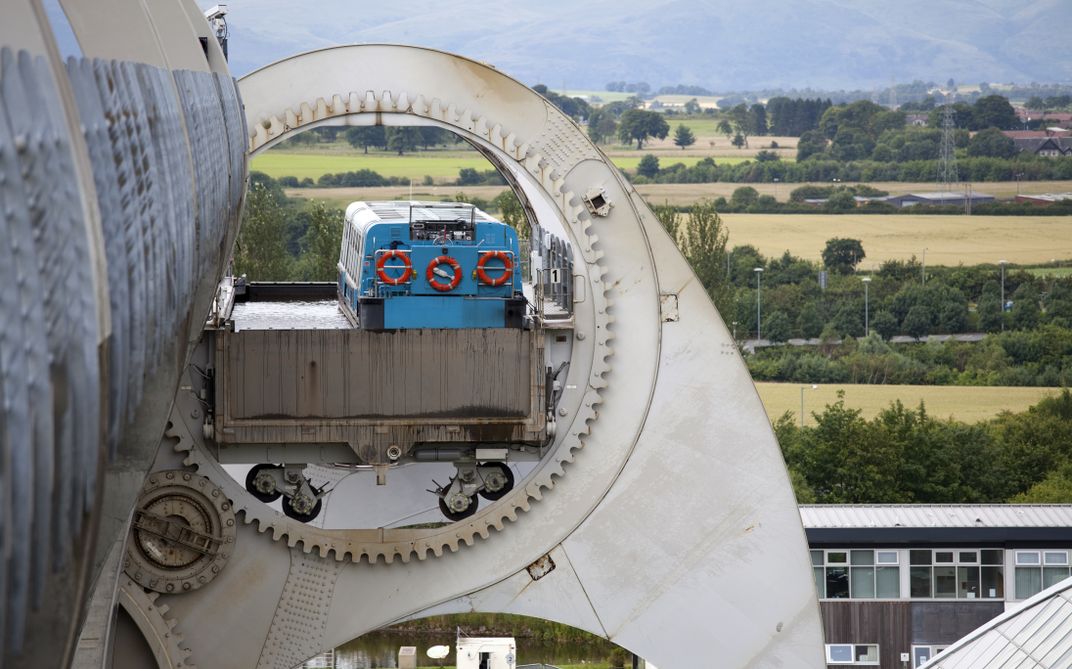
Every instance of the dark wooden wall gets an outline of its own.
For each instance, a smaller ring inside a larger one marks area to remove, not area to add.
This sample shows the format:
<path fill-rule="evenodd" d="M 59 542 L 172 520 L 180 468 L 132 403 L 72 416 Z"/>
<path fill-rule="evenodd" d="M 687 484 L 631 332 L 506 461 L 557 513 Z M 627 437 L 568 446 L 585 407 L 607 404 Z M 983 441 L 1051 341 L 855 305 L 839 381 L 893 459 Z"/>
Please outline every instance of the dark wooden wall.
<path fill-rule="evenodd" d="M 933 645 L 948 645 L 1004 612 L 1004 601 L 886 601 L 842 600 L 820 602 L 826 643 L 880 644 L 880 669 L 904 669 L 899 654 L 909 653 L 912 644 Z"/>
<path fill-rule="evenodd" d="M 961 638 L 1002 613 L 1005 609 L 1003 601 L 959 601 L 957 602 L 918 602 L 912 604 L 912 642 L 919 644 L 937 644 L 946 645 Z"/>
<path fill-rule="evenodd" d="M 821 606 L 826 643 L 877 643 L 880 647 L 880 669 L 903 669 L 899 654 L 910 652 L 912 623 L 911 601 L 879 601 L 845 600 L 841 601 L 822 601 Z"/>

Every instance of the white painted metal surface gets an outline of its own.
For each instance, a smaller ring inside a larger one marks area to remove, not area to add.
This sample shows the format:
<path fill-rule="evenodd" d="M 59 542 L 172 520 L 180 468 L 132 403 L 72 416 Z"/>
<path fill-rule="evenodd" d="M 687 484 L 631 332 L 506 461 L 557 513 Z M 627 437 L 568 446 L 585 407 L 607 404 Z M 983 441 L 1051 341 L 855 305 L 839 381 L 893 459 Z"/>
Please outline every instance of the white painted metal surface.
<path fill-rule="evenodd" d="M 924 665 L 922 669 L 1066 669 L 1072 665 L 1072 579 L 1068 579 L 1041 592 L 1014 609 L 999 616 L 947 649 Z"/>
<path fill-rule="evenodd" d="M 425 48 L 374 45 L 328 49 L 290 58 L 253 73 L 240 82 L 254 152 L 299 131 L 322 124 L 437 125 L 461 134 L 495 162 L 525 197 L 543 227 L 561 230 L 578 252 L 577 330 L 556 447 L 509 495 L 466 521 L 435 530 L 319 529 L 290 521 L 252 499 L 223 473 L 198 446 L 199 423 L 186 424 L 190 398 L 178 397 L 174 434 L 187 461 L 224 488 L 249 526 L 241 527 L 229 565 L 207 586 L 187 595 L 161 595 L 191 651 L 190 662 L 213 667 L 290 667 L 316 652 L 393 621 L 455 611 L 502 611 L 558 620 L 608 638 L 665 668 L 693 666 L 693 640 L 705 638 L 708 653 L 724 667 L 818 667 L 822 665 L 821 630 L 803 531 L 779 450 L 738 350 L 702 288 L 643 201 L 575 124 L 530 90 L 485 65 Z M 591 217 L 578 194 L 601 188 L 613 204 L 607 216 Z M 663 293 L 677 295 L 677 320 L 662 322 Z M 332 500 L 333 526 L 347 504 Z M 542 557 L 540 569 L 525 569 Z"/>
<path fill-rule="evenodd" d="M 889 528 L 898 527 L 915 528 L 938 527 L 946 528 L 989 527 L 1011 528 L 1028 527 L 1059 527 L 1066 528 L 1072 526 L 1072 505 L 1059 504 L 925 505 L 800 505 L 800 513 L 804 528 Z"/>

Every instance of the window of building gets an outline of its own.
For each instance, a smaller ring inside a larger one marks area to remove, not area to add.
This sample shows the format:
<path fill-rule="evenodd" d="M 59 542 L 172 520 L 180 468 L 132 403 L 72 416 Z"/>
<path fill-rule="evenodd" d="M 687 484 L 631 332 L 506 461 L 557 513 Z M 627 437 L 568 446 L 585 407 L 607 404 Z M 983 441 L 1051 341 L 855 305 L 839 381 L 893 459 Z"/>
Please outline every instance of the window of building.
<path fill-rule="evenodd" d="M 917 669 L 938 654 L 946 649 L 948 646 L 924 645 L 912 645 L 912 665 L 913 669 Z"/>
<path fill-rule="evenodd" d="M 875 644 L 826 644 L 827 663 L 834 665 L 879 665 L 879 646 Z"/>
<path fill-rule="evenodd" d="M 811 556 L 817 593 L 820 598 L 829 599 L 855 598 L 860 599 L 895 599 L 900 597 L 900 569 L 897 551 L 869 550 L 812 550 Z"/>
<path fill-rule="evenodd" d="M 1003 551 L 999 549 L 964 549 L 950 550 L 914 549 L 909 551 L 909 570 L 910 598 L 958 599 L 1000 599 L 1004 597 L 1003 560 Z"/>
<path fill-rule="evenodd" d="M 1015 551 L 1015 590 L 1017 599 L 1026 599 L 1070 576 L 1069 551 Z"/>

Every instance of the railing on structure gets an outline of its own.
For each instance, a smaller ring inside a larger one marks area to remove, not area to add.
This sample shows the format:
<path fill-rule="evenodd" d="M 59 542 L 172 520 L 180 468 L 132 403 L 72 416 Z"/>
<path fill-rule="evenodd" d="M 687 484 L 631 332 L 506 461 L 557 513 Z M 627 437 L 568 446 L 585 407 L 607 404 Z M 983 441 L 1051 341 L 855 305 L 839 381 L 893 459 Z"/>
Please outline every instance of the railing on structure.
<path fill-rule="evenodd" d="M 333 649 L 317 655 L 302 664 L 300 669 L 336 669 L 334 649 Z"/>
<path fill-rule="evenodd" d="M 573 252 L 569 243 L 545 230 L 536 224 L 533 228 L 532 250 L 542 259 L 538 274 L 538 280 L 542 295 L 566 312 L 572 314 L 573 308 Z"/>

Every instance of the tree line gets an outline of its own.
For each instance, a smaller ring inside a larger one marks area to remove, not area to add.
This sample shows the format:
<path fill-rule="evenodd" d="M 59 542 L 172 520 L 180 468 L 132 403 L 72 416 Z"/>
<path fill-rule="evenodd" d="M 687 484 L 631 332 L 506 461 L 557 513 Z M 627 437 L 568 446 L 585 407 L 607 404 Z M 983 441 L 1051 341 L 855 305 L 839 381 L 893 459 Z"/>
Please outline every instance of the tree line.
<path fill-rule="evenodd" d="M 1072 503 L 1072 394 L 1066 389 L 1021 413 L 1004 413 L 993 419 L 972 424 L 931 416 L 923 403 L 913 409 L 896 402 L 869 420 L 858 410 L 847 407 L 843 398 L 810 416 L 814 425 L 799 427 L 797 418 L 789 412 L 772 423 L 800 503 L 894 504 L 923 503 Z"/>
<path fill-rule="evenodd" d="M 823 182 L 934 182 L 938 173 L 939 161 L 935 159 L 882 162 L 869 159 L 841 161 L 823 152 L 802 161 L 792 162 L 780 160 L 773 154 L 734 164 L 720 163 L 713 157 L 704 158 L 691 165 L 678 162 L 663 166 L 655 155 L 647 162 L 655 168 L 629 177 L 635 184 L 656 183 L 771 183 L 776 181 L 786 183 Z M 1001 181 L 1072 180 L 1072 159 L 1020 155 L 1014 158 L 972 157 L 957 158 L 957 166 L 961 180 L 974 182 Z"/>

